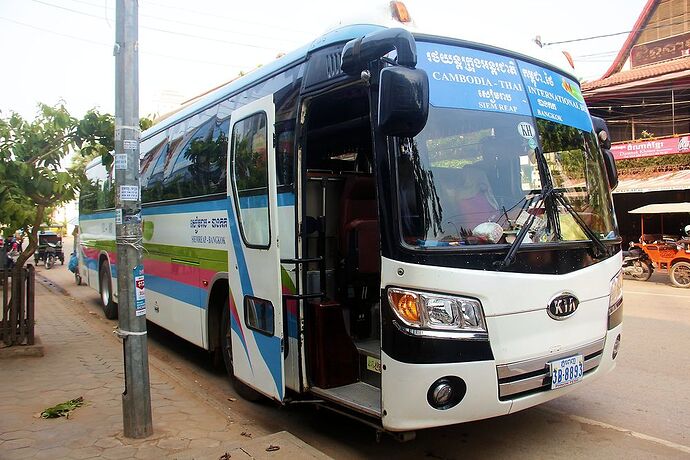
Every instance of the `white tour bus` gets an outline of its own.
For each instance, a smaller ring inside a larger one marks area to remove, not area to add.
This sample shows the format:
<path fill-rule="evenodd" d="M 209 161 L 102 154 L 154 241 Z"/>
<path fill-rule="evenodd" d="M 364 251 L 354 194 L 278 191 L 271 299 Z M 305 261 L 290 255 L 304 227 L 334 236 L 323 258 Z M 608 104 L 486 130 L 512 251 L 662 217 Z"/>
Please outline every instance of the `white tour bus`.
<path fill-rule="evenodd" d="M 147 319 L 218 356 L 243 396 L 263 395 L 285 404 L 304 398 L 377 425 L 382 430 L 401 433 L 512 413 L 554 399 L 613 369 L 622 329 L 621 247 L 610 194 L 618 180 L 601 123 L 594 126 L 574 77 L 566 71 L 526 55 L 481 44 L 372 25 L 352 25 L 330 32 L 310 44 L 218 89 L 144 132 L 141 139 L 141 184 Z M 85 281 L 99 291 L 108 318 L 117 315 L 114 202 L 109 172 L 97 160 L 86 169 L 92 183 L 81 192 L 80 270 Z"/>

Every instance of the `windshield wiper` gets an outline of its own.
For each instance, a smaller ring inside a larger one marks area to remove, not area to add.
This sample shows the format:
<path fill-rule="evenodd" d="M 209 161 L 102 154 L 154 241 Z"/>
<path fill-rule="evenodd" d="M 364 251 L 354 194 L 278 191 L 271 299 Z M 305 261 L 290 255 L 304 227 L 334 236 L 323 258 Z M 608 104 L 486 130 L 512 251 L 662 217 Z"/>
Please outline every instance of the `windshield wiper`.
<path fill-rule="evenodd" d="M 515 257 L 518 250 L 524 239 L 528 233 L 533 223 L 537 218 L 536 214 L 528 213 L 529 215 L 525 223 L 521 228 L 503 260 L 496 263 L 498 270 L 500 270 L 509 266 L 515 261 Z M 542 191 L 534 207 L 536 210 L 553 192 L 553 188 L 551 187 Z M 526 203 L 528 207 L 531 205 L 531 201 Z"/>
<path fill-rule="evenodd" d="M 560 192 L 554 190 L 553 194 L 557 201 L 565 208 L 588 238 L 595 244 L 594 257 L 599 258 L 605 255 L 607 251 L 607 247 L 604 244 L 591 229 L 582 219 L 580 215 L 571 206 Z"/>
<path fill-rule="evenodd" d="M 538 200 L 536 208 L 542 203 L 547 207 L 547 217 L 548 221 L 553 221 L 554 230 L 559 237 L 561 236 L 560 227 L 558 220 L 558 212 L 550 202 L 551 196 L 566 209 L 587 236 L 595 245 L 594 252 L 595 258 L 599 258 L 606 254 L 607 248 L 603 243 L 586 224 L 579 215 L 566 200 L 561 193 L 554 188 L 550 173 L 545 159 L 538 148 L 534 150 L 535 152 L 540 178 L 544 186 Z M 508 252 L 503 260 L 497 263 L 498 270 L 504 269 L 513 263 L 517 252 L 524 239 L 536 218 L 536 214 L 531 214 L 520 230 L 515 240 L 511 245 Z"/>

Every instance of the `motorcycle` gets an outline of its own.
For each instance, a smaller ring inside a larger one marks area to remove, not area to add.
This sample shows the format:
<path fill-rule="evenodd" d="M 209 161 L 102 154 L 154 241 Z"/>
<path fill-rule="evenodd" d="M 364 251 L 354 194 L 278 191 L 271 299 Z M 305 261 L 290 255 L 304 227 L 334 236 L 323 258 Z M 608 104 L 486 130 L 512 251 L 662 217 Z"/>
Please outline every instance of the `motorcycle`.
<path fill-rule="evenodd" d="M 48 243 L 48 245 L 45 251 L 45 268 L 47 269 L 51 269 L 55 263 L 56 255 L 56 248 L 57 246 L 51 243 Z"/>
<path fill-rule="evenodd" d="M 643 250 L 636 248 L 632 242 L 631 242 L 629 251 L 623 251 L 623 260 L 622 269 L 623 275 L 628 276 L 635 280 L 646 281 L 650 278 L 653 272 L 653 265 L 648 255 Z"/>

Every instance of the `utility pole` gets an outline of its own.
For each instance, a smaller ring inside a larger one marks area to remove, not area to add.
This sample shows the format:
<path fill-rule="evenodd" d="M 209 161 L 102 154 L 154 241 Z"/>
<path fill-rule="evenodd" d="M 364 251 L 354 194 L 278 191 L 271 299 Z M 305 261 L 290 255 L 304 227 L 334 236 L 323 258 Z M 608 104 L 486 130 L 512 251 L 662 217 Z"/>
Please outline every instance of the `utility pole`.
<path fill-rule="evenodd" d="M 116 223 L 118 306 L 119 324 L 117 333 L 123 341 L 125 384 L 122 400 L 124 435 L 130 438 L 144 438 L 153 434 L 146 329 L 143 265 L 141 256 L 142 242 L 141 202 L 139 178 L 139 150 L 140 130 L 139 126 L 138 61 L 138 0 L 116 0 L 116 42 L 114 52 L 116 59 L 115 149 Z"/>

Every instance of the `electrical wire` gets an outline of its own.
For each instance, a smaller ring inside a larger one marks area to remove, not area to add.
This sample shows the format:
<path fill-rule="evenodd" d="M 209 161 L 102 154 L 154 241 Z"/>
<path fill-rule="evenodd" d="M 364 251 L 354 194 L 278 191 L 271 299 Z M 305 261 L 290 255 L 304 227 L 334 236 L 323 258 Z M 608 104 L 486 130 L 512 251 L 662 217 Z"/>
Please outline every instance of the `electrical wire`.
<path fill-rule="evenodd" d="M 105 43 L 87 39 L 39 27 L 4 17 L 0 16 L 0 20 L 2 20 L 22 26 L 47 33 L 67 38 L 84 42 L 109 48 L 112 48 L 112 44 Z M 201 60 L 179 56 L 175 56 L 142 50 L 140 47 L 139 52 L 142 54 L 166 58 L 179 61 L 185 61 L 218 66 L 225 68 L 237 69 L 242 70 L 244 67 L 218 62 Z"/>
<path fill-rule="evenodd" d="M 280 49 L 275 47 L 269 47 L 253 44 L 234 41 L 220 39 L 208 37 L 176 31 L 141 25 L 140 28 L 178 36 L 182 36 L 221 43 L 225 43 L 233 45 L 273 51 L 280 51 Z M 32 0 L 33 2 L 45 5 L 51 7 L 71 12 L 77 14 L 99 19 L 104 19 L 100 16 L 66 7 L 61 6 L 40 0 Z"/>
<path fill-rule="evenodd" d="M 602 38 L 606 38 L 620 35 L 627 34 L 634 32 L 640 32 L 648 30 L 653 30 L 664 27 L 668 27 L 676 25 L 684 24 L 690 21 L 684 20 L 680 22 L 673 22 L 669 24 L 660 25 L 656 26 L 651 26 L 625 31 L 599 35 L 574 39 L 559 41 L 554 42 L 542 43 L 542 46 L 549 46 L 553 45 L 571 43 L 585 41 Z"/>
<path fill-rule="evenodd" d="M 271 37 L 264 35 L 255 34 L 244 32 L 239 32 L 231 30 L 227 28 L 217 27 L 207 24 L 201 24 L 166 18 L 159 16 L 142 13 L 140 11 L 139 17 L 162 21 L 174 24 L 184 25 L 198 28 L 202 28 L 206 30 L 213 30 L 233 34 L 239 34 L 245 37 L 253 37 L 268 40 L 280 40 L 281 42 L 298 43 L 298 41 L 283 37 Z M 70 1 L 94 7 L 100 6 L 92 3 L 81 0 L 72 0 Z M 106 10 L 113 10 L 113 8 L 108 6 L 104 3 Z M 83 12 L 81 13 L 88 14 Z"/>

